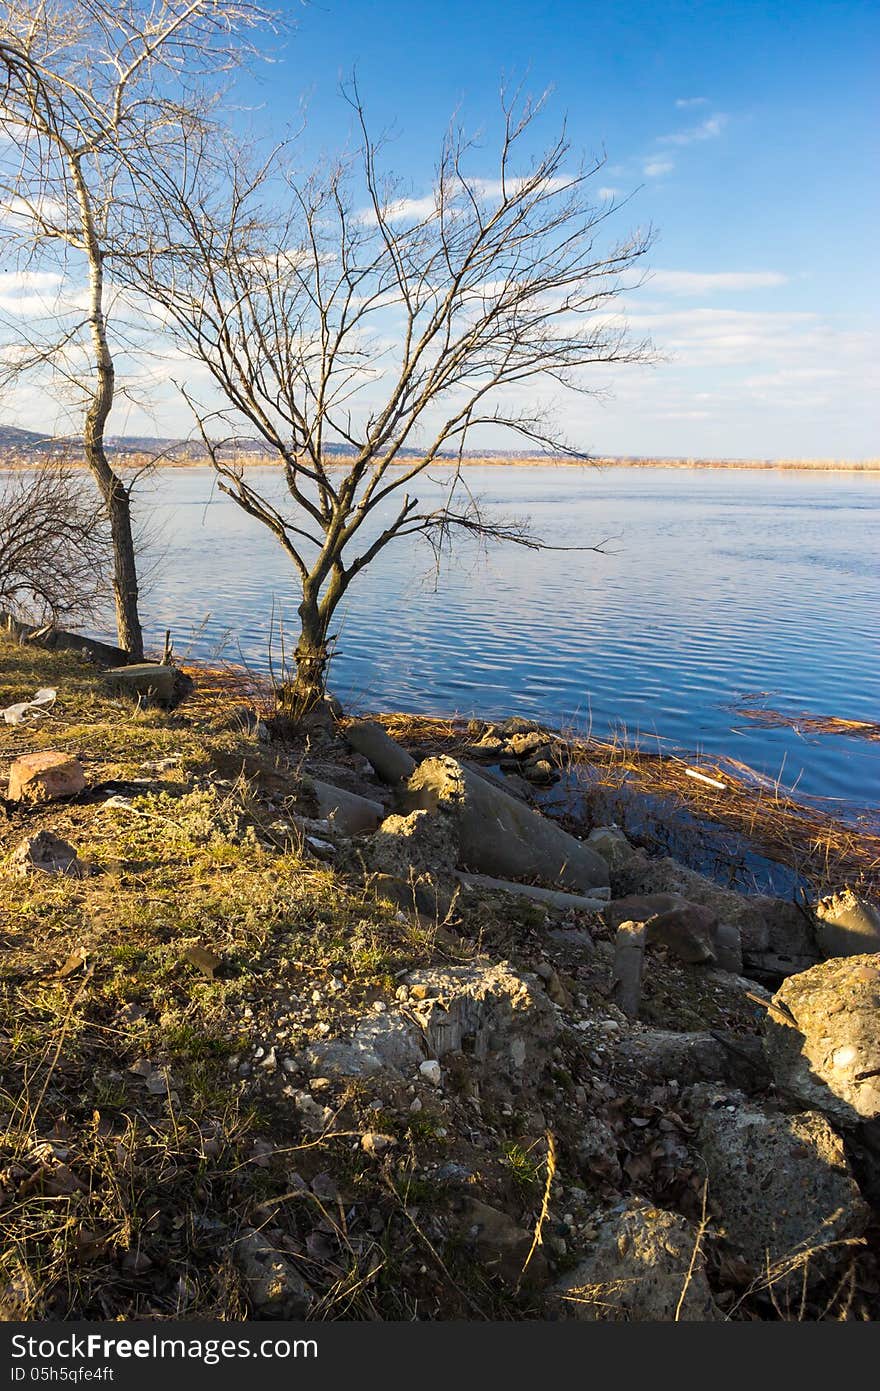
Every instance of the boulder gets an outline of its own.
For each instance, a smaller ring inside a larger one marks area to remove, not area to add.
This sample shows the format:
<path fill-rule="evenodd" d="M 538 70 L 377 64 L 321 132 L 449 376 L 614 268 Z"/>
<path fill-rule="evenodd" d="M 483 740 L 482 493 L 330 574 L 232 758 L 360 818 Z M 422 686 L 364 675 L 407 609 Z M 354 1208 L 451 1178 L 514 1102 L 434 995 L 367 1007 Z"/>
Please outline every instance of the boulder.
<path fill-rule="evenodd" d="M 746 1263 L 755 1277 L 772 1283 L 779 1292 L 794 1293 L 828 1275 L 846 1259 L 845 1239 L 861 1237 L 870 1216 L 847 1164 L 843 1142 L 822 1114 L 814 1110 L 787 1115 L 747 1099 L 741 1092 L 721 1090 L 711 1084 L 699 1084 L 690 1090 L 689 1105 L 698 1122 L 695 1144 L 705 1163 L 709 1187 L 709 1200 L 722 1210 L 722 1236 L 728 1249 Z"/>
<path fill-rule="evenodd" d="M 76 757 L 59 751 L 45 751 L 24 756 L 14 761 L 10 769 L 7 795 L 9 800 L 33 803 L 41 803 L 77 795 L 85 789 L 86 783 L 82 766 Z"/>
<path fill-rule="evenodd" d="M 14 872 L 22 876 L 32 872 L 66 875 L 81 879 L 87 872 L 87 867 L 79 859 L 73 846 L 47 830 L 43 830 L 22 841 L 10 857 L 10 865 Z"/>
<path fill-rule="evenodd" d="M 406 816 L 394 815 L 385 818 L 375 833 L 363 844 L 361 852 L 366 865 L 374 871 L 405 880 L 428 878 L 441 882 L 451 878 L 458 854 L 455 823 L 443 811 L 433 814 L 423 810 L 413 812 Z"/>
<path fill-rule="evenodd" d="M 842 891 L 820 899 L 814 910 L 817 919 L 816 938 L 820 949 L 826 958 L 880 952 L 880 907 L 846 886 Z"/>
<path fill-rule="evenodd" d="M 457 872 L 456 877 L 465 888 L 488 893 L 502 892 L 529 899 L 553 909 L 564 912 L 575 910 L 582 912 L 600 912 L 607 906 L 605 898 L 597 890 L 590 896 L 578 895 L 508 880 L 497 879 L 490 876 Z"/>
<path fill-rule="evenodd" d="M 642 923 L 647 927 L 646 939 L 648 943 L 657 942 L 667 947 L 680 959 L 690 964 L 707 963 L 715 960 L 713 941 L 717 920 L 711 909 L 689 903 L 676 894 L 654 894 L 650 895 L 635 895 L 611 901 L 603 911 L 603 919 L 607 925 L 616 928 L 623 922 Z"/>
<path fill-rule="evenodd" d="M 319 818 L 330 820 L 334 828 L 347 837 L 373 831 L 379 826 L 386 812 L 380 803 L 313 778 L 311 782 L 318 804 Z"/>
<path fill-rule="evenodd" d="M 640 853 L 630 843 L 625 835 L 617 826 L 595 827 L 588 836 L 585 843 L 606 861 L 613 880 L 616 875 L 640 858 Z"/>
<path fill-rule="evenodd" d="M 630 892 L 641 895 L 674 894 L 690 903 L 709 908 L 720 923 L 738 928 L 745 963 L 757 970 L 783 975 L 805 970 L 820 958 L 810 920 L 795 902 L 764 895 L 745 895 L 724 887 L 669 858 L 646 860 L 644 868 L 630 877 Z"/>
<path fill-rule="evenodd" d="M 600 856 L 549 820 L 446 755 L 425 760 L 411 776 L 403 796 L 407 810 L 447 811 L 456 823 L 462 868 L 506 879 L 537 879 L 582 893 L 608 885 L 608 866 Z"/>
<path fill-rule="evenodd" d="M 144 701 L 151 701 L 168 706 L 172 704 L 175 696 L 177 672 L 172 666 L 153 663 L 139 663 L 111 668 L 105 674 L 105 679 L 113 690 L 121 694 Z"/>
<path fill-rule="evenodd" d="M 313 1298 L 312 1292 L 296 1269 L 290 1256 L 277 1250 L 263 1233 L 251 1228 L 245 1228 L 232 1247 L 233 1258 L 241 1273 L 252 1308 L 258 1318 L 268 1320 L 301 1320 L 307 1317 Z"/>
<path fill-rule="evenodd" d="M 373 721 L 359 720 L 350 722 L 344 729 L 345 737 L 350 746 L 368 759 L 377 775 L 385 782 L 393 786 L 403 782 L 415 771 L 416 763 L 409 753 L 391 738 L 380 724 Z"/>
<path fill-rule="evenodd" d="M 777 1009 L 768 1010 L 765 1023 L 765 1049 L 778 1088 L 799 1101 L 826 1112 L 837 1123 L 846 1127 L 880 1118 L 880 953 L 831 959 L 784 981 L 774 998 Z"/>
<path fill-rule="evenodd" d="M 404 979 L 410 990 L 409 1009 L 423 1030 L 427 1057 L 440 1060 L 449 1053 L 466 1051 L 475 1069 L 490 1077 L 496 1073 L 522 1077 L 525 1068 L 533 1077 L 547 1061 L 549 1049 L 559 1030 L 555 1010 L 534 976 L 517 974 L 506 962 L 493 965 L 473 964 L 417 970 Z"/>
<path fill-rule="evenodd" d="M 587 1321 L 631 1322 L 718 1321 L 723 1317 L 711 1296 L 697 1230 L 680 1215 L 658 1208 L 640 1198 L 630 1198 L 609 1211 L 599 1225 L 596 1238 L 577 1266 L 555 1289 L 563 1318 Z"/>

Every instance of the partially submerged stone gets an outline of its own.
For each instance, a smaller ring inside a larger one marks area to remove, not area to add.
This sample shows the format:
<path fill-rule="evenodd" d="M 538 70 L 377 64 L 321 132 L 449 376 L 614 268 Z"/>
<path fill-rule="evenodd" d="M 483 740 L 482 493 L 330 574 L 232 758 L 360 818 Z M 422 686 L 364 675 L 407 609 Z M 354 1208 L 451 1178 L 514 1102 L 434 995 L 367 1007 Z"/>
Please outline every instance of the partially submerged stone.
<path fill-rule="evenodd" d="M 819 1108 L 841 1125 L 850 1126 L 880 1118 L 880 953 L 831 959 L 786 980 L 773 999 L 778 1008 L 768 1010 L 765 1025 L 765 1048 L 778 1087 L 804 1104 Z"/>
<path fill-rule="evenodd" d="M 827 958 L 880 952 L 880 907 L 847 886 L 842 891 L 822 898 L 814 909 L 817 920 L 816 935 L 819 947 Z"/>
<path fill-rule="evenodd" d="M 368 759 L 377 775 L 384 781 L 393 786 L 405 781 L 415 770 L 416 762 L 406 750 L 390 737 L 382 726 L 375 721 L 359 720 L 350 722 L 344 729 L 345 737 L 350 746 Z"/>
<path fill-rule="evenodd" d="M 506 879 L 536 879 L 583 893 L 608 884 L 608 867 L 599 855 L 553 822 L 446 755 L 424 760 L 409 780 L 403 797 L 407 810 L 446 811 L 455 822 L 460 852 L 459 864 L 466 869 Z"/>
<path fill-rule="evenodd" d="M 10 769 L 7 795 L 9 800 L 31 803 L 41 803 L 78 795 L 86 786 L 84 771 L 78 759 L 71 755 L 57 750 L 25 755 L 14 761 Z"/>
<path fill-rule="evenodd" d="M 741 1092 L 721 1090 L 709 1084 L 698 1084 L 690 1094 L 691 1110 L 700 1118 L 695 1142 L 706 1166 L 710 1200 L 722 1209 L 722 1235 L 729 1249 L 747 1264 L 754 1276 L 771 1281 L 782 1294 L 797 1290 L 827 1276 L 847 1258 L 846 1239 L 861 1237 L 870 1215 L 849 1169 L 842 1141 L 823 1115 L 812 1109 L 789 1116 L 749 1100 Z"/>
<path fill-rule="evenodd" d="M 599 1226 L 595 1240 L 573 1271 L 556 1288 L 561 1317 L 586 1321 L 632 1322 L 715 1321 L 723 1318 L 710 1293 L 698 1231 L 680 1215 L 656 1207 L 640 1198 L 630 1198 L 611 1210 Z"/>

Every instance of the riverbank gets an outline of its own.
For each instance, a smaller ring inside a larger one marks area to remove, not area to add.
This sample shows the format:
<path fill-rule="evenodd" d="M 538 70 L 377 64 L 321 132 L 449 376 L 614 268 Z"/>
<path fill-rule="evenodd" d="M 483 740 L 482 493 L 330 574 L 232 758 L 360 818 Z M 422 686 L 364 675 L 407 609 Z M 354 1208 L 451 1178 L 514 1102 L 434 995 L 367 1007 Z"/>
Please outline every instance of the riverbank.
<path fill-rule="evenodd" d="M 823 962 L 814 918 L 789 902 L 734 893 L 621 832 L 541 815 L 540 804 L 571 775 L 553 733 L 517 718 L 500 725 L 385 717 L 381 727 L 328 719 L 305 731 L 277 722 L 267 691 L 232 670 L 187 669 L 193 686 L 173 708 L 135 703 L 74 652 L 54 653 L 0 639 L 0 707 L 54 688 L 57 698 L 29 723 L 0 724 L 0 779 L 24 756 L 54 750 L 79 764 L 85 786 L 64 800 L 6 800 L 0 824 L 3 1135 L 0 1282 L 6 1318 L 704 1318 L 877 1317 L 876 1160 L 851 1095 L 804 1100 L 777 1050 L 772 1020 L 800 1007 L 791 983 L 860 969 L 867 977 L 844 988 L 840 1028 L 873 978 L 865 954 Z M 634 1004 L 620 944 L 639 913 L 650 929 Z M 598 780 L 620 790 L 620 761 L 595 756 Z M 460 810 L 489 802 L 473 843 Z M 697 798 L 721 792 L 690 777 Z M 503 816 L 500 842 L 486 829 Z"/>

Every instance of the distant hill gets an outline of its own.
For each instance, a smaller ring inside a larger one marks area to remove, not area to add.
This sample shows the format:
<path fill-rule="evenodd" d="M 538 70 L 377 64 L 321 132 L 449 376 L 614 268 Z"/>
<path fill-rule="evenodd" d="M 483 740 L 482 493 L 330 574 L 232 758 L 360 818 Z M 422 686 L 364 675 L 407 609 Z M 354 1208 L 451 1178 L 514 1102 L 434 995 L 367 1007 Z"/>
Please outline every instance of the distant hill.
<path fill-rule="evenodd" d="M 0 425 L 0 448 L 7 449 L 31 450 L 51 444 L 51 436 L 10 426 Z"/>

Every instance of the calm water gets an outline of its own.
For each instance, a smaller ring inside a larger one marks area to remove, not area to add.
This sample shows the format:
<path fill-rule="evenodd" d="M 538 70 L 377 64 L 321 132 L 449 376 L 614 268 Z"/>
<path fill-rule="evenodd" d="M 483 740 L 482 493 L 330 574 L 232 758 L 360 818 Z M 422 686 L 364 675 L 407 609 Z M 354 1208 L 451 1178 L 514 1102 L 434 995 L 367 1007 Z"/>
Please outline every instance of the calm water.
<path fill-rule="evenodd" d="M 607 554 L 495 548 L 486 556 L 467 543 L 437 577 L 424 542 L 393 545 L 353 584 L 337 625 L 340 637 L 330 685 L 359 708 L 521 715 L 605 733 L 621 726 L 644 742 L 732 756 L 806 793 L 877 805 L 880 747 L 857 739 L 757 728 L 734 712 L 737 702 L 858 719 L 880 720 L 878 617 L 880 610 L 880 479 L 854 475 L 697 470 L 492 467 L 467 471 L 469 487 L 506 516 L 528 516 L 539 534 L 561 546 L 591 545 L 610 537 Z M 286 616 L 289 648 L 295 640 L 294 572 L 270 535 L 215 490 L 209 469 L 164 472 L 141 497 L 158 560 L 143 606 L 149 638 L 158 647 L 165 626 L 173 627 L 178 654 L 244 656 L 255 668 L 267 669 L 272 608 Z M 248 476 L 277 495 L 280 481 L 276 472 L 260 469 Z M 422 501 L 440 500 L 440 481 L 419 488 Z"/>

